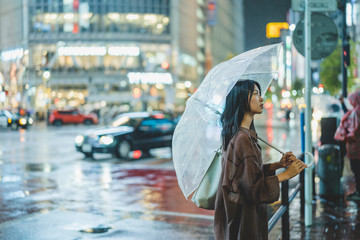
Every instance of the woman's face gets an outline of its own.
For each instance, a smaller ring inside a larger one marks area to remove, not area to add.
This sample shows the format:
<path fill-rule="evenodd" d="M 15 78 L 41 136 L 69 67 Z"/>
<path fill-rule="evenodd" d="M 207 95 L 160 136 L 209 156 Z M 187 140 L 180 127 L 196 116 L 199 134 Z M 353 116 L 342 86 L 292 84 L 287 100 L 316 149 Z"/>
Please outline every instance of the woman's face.
<path fill-rule="evenodd" d="M 250 111 L 254 114 L 261 114 L 263 111 L 263 99 L 260 94 L 260 92 L 257 86 L 255 84 L 255 87 L 252 96 L 250 100 Z"/>

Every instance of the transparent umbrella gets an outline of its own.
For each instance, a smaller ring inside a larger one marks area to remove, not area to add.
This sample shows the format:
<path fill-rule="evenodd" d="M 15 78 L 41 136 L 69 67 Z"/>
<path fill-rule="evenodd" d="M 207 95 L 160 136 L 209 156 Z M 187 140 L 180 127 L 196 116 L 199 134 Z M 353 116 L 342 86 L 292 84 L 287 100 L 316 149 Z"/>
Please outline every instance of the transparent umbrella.
<path fill-rule="evenodd" d="M 218 64 L 210 70 L 196 92 L 187 100 L 185 110 L 175 130 L 173 138 L 173 160 L 179 185 L 186 198 L 197 189 L 203 177 L 210 165 L 215 155 L 216 150 L 221 146 L 221 132 L 222 128 L 219 121 L 222 112 L 226 97 L 237 81 L 249 79 L 257 81 L 261 85 L 262 95 L 264 95 L 270 84 L 273 78 L 276 78 L 278 73 L 278 57 L 282 49 L 282 43 L 260 47 L 240 54 L 225 62 Z"/>

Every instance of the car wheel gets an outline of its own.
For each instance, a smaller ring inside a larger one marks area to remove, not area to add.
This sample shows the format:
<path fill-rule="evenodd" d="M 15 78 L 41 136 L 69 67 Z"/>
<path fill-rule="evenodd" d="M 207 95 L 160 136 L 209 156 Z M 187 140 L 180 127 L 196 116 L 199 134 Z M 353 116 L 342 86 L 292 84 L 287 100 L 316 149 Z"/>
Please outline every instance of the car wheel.
<path fill-rule="evenodd" d="M 62 121 L 60 120 L 54 120 L 53 124 L 56 126 L 61 126 L 62 125 Z"/>
<path fill-rule="evenodd" d="M 129 159 L 129 154 L 131 150 L 131 146 L 129 142 L 125 140 L 121 141 L 117 146 L 117 157 L 123 159 Z"/>
<path fill-rule="evenodd" d="M 93 158 L 93 153 L 84 153 L 85 157 L 88 158 Z"/>
<path fill-rule="evenodd" d="M 85 125 L 91 125 L 93 123 L 91 119 L 85 119 L 84 122 Z"/>

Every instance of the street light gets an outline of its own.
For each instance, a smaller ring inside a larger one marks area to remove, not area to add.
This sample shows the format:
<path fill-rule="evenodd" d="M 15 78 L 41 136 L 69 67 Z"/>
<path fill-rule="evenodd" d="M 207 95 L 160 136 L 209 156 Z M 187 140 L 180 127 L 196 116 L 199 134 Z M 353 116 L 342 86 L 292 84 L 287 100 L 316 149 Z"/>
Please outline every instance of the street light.
<path fill-rule="evenodd" d="M 48 80 L 51 76 L 51 74 L 49 70 L 45 70 L 43 73 L 43 79 L 46 83 Z"/>
<path fill-rule="evenodd" d="M 51 72 L 48 70 L 44 70 L 43 73 L 43 82 L 46 94 L 45 93 L 46 98 L 45 111 L 45 115 L 44 117 L 47 124 L 48 122 L 48 111 L 49 105 L 51 98 L 50 93 L 50 89 L 48 89 L 48 83 L 50 79 L 51 75 Z"/>

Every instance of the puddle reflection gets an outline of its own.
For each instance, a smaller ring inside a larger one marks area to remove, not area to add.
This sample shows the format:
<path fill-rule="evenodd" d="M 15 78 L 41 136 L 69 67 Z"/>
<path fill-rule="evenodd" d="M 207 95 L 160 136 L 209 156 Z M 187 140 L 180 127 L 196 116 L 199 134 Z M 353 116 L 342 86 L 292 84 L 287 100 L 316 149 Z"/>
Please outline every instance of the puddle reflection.
<path fill-rule="evenodd" d="M 55 168 L 55 167 L 50 164 L 46 163 L 27 163 L 29 164 L 25 164 L 25 170 L 31 172 L 50 172 L 56 169 Z"/>
<path fill-rule="evenodd" d="M 119 171 L 114 172 L 114 176 L 118 176 L 115 183 L 127 186 L 123 190 L 128 195 L 136 197 L 132 199 L 134 205 L 139 205 L 146 210 L 153 210 L 168 211 L 186 213 L 196 213 L 209 215 L 213 215 L 213 211 L 204 210 L 197 207 L 191 202 L 186 200 L 181 191 L 178 185 L 176 175 L 174 170 L 142 169 L 129 169 L 131 170 Z"/>

